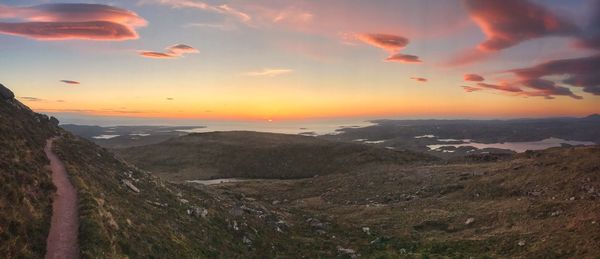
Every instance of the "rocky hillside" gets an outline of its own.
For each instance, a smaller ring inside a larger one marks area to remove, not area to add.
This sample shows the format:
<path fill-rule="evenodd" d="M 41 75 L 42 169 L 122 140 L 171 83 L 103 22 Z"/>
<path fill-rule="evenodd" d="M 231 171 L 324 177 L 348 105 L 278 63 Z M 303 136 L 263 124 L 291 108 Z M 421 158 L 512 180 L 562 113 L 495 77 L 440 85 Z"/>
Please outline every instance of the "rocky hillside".
<path fill-rule="evenodd" d="M 0 197 L 0 254 L 9 258 L 40 258 L 44 256 L 46 237 L 48 233 L 51 211 L 51 194 L 55 191 L 49 176 L 49 171 L 46 167 L 48 161 L 43 151 L 47 138 L 55 134 L 58 130 L 56 120 L 43 115 L 36 114 L 18 101 L 14 99 L 14 94 L 0 83 L 0 189 L 2 193 Z"/>
<path fill-rule="evenodd" d="M 343 247 L 369 258 L 598 258 L 600 248 L 600 146 L 588 147 L 555 148 L 544 151 L 522 153 L 511 159 L 486 163 L 460 163 L 445 165 L 401 166 L 385 166 L 375 165 L 350 174 L 327 175 L 308 179 L 280 181 L 262 181 L 227 183 L 212 187 L 223 192 L 240 191 L 250 198 L 271 203 L 301 214 L 318 215 L 311 225 L 311 230 L 333 240 L 340 236 L 339 229 L 345 229 L 344 237 L 354 240 Z"/>
<path fill-rule="evenodd" d="M 71 181 L 78 191 L 79 215 L 79 241 L 81 258 L 236 258 L 240 256 L 258 258 L 303 256 L 313 258 L 331 257 L 343 254 L 337 247 L 353 241 L 341 236 L 333 241 L 310 230 L 310 223 L 304 219 L 315 217 L 310 214 L 297 214 L 292 211 L 246 197 L 238 192 L 215 192 L 200 185 L 184 185 L 168 183 L 115 157 L 112 153 L 84 139 L 75 136 L 57 127 L 57 120 L 33 112 L 17 101 L 9 90 L 2 87 L 0 105 L 0 145 L 0 182 L 3 193 L 0 197 L 0 254 L 7 258 L 43 258 L 46 249 L 45 243 L 50 223 L 52 195 L 56 192 L 49 178 L 48 161 L 42 152 L 46 139 L 57 135 L 54 151 L 66 166 Z"/>
<path fill-rule="evenodd" d="M 141 168 L 151 171 L 172 181 L 235 177 L 250 178 L 270 178 L 287 179 L 313 177 L 313 176 L 347 172 L 372 163 L 401 164 L 412 162 L 424 162 L 434 160 L 430 156 L 404 151 L 397 151 L 351 143 L 334 142 L 307 136 L 237 131 L 239 132 L 217 132 L 192 134 L 171 139 L 158 144 L 115 150 L 120 155 Z"/>

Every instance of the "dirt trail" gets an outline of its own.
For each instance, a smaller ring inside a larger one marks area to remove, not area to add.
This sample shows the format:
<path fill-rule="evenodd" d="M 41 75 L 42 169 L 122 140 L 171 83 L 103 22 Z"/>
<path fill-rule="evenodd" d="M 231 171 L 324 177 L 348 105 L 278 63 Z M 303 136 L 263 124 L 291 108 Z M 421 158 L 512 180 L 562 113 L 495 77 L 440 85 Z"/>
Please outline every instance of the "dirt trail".
<path fill-rule="evenodd" d="M 47 240 L 47 246 L 46 259 L 64 259 L 79 258 L 78 229 L 79 225 L 78 218 L 77 193 L 69 179 L 63 163 L 52 151 L 52 147 L 54 139 L 49 139 L 44 150 L 50 162 L 50 166 L 52 171 L 52 181 L 57 188 L 57 192 L 53 201 L 53 211 L 50 230 Z"/>

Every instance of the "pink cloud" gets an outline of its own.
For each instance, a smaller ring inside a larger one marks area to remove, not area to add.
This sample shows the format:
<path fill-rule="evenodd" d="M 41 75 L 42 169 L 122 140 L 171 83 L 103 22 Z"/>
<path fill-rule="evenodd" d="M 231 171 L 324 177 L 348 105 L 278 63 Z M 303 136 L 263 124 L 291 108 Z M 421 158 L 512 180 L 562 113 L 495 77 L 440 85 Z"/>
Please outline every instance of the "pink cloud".
<path fill-rule="evenodd" d="M 66 40 L 70 39 L 93 40 L 126 40 L 139 38 L 134 28 L 146 25 L 146 21 L 135 13 L 124 9 L 105 5 L 95 4 L 45 4 L 29 7 L 20 7 L 0 6 L 0 19 L 22 20 L 19 22 L 0 22 L 0 33 L 21 36 L 41 40 Z"/>
<path fill-rule="evenodd" d="M 168 58 L 176 58 L 184 56 L 185 54 L 196 53 L 200 52 L 196 49 L 188 45 L 182 44 L 177 44 L 166 48 L 166 52 L 146 51 L 140 51 L 138 54 L 141 56 L 149 58 L 163 59 Z"/>
<path fill-rule="evenodd" d="M 560 17 L 556 14 L 539 5 L 526 0 L 509 0 L 495 1 L 465 0 L 464 2 L 472 20 L 479 26 L 487 38 L 485 41 L 478 46 L 480 50 L 487 51 L 496 51 L 514 46 L 524 41 L 547 36 L 554 35 L 572 36 L 578 32 L 578 28 L 570 22 Z"/>
<path fill-rule="evenodd" d="M 207 3 L 202 1 L 194 0 L 145 0 L 140 3 L 152 3 L 170 6 L 170 7 L 175 8 L 190 8 L 202 10 L 217 13 L 228 15 L 234 17 L 242 22 L 248 22 L 252 19 L 250 15 L 226 4 L 219 5 L 215 5 Z"/>
<path fill-rule="evenodd" d="M 503 81 L 497 84 L 493 84 L 480 82 L 475 85 L 477 86 L 462 86 L 468 92 L 472 92 L 487 89 L 495 90 L 512 96 L 531 97 L 543 97 L 547 99 L 554 99 L 554 96 L 567 96 L 576 99 L 582 99 L 582 97 L 573 93 L 569 88 L 557 85 L 555 82 L 548 80 L 533 78 L 535 79 L 528 79 L 513 81 L 511 82 Z"/>
<path fill-rule="evenodd" d="M 493 84 L 485 83 L 479 82 L 481 83 L 477 83 L 477 86 L 481 88 L 485 88 L 498 90 L 503 91 L 517 93 L 515 92 L 520 92 L 524 91 L 520 89 L 520 88 L 507 83 Z"/>
<path fill-rule="evenodd" d="M 387 51 L 391 53 L 397 52 L 405 47 L 409 44 L 409 40 L 402 36 L 390 34 L 376 33 L 367 33 L 363 34 L 359 34 L 355 35 L 355 38 L 365 43 Z M 392 55 L 384 60 L 390 62 L 409 63 L 418 63 L 422 62 L 418 56 L 398 53 Z"/>
<path fill-rule="evenodd" d="M 481 76 L 477 74 L 465 74 L 464 77 L 464 81 L 480 82 L 484 81 L 484 78 Z"/>
<path fill-rule="evenodd" d="M 174 58 L 176 57 L 169 54 L 161 52 L 147 51 L 140 51 L 139 54 L 141 56 L 149 58 L 155 58 L 159 59 L 164 58 Z"/>
<path fill-rule="evenodd" d="M 556 36 L 579 37 L 580 31 L 576 25 L 540 5 L 527 0 L 509 0 L 495 1 L 463 0 L 466 8 L 470 17 L 480 28 L 486 37 L 485 41 L 481 43 L 475 48 L 468 49 L 458 54 L 444 64 L 448 66 L 459 66 L 483 60 L 490 57 L 493 53 L 519 44 L 528 40 L 550 36 Z M 585 42 L 579 45 L 586 44 Z"/>
<path fill-rule="evenodd" d="M 312 22 L 314 18 L 314 14 L 294 7 L 290 7 L 280 11 L 277 11 L 272 19 L 273 22 L 278 23 L 288 23 L 286 24 L 301 26 Z"/>
<path fill-rule="evenodd" d="M 377 33 L 369 33 L 365 34 L 360 34 L 356 35 L 356 38 L 361 41 L 368 44 L 385 50 L 391 52 L 396 52 L 407 46 L 410 41 L 406 38 L 398 35 Z"/>
<path fill-rule="evenodd" d="M 427 78 L 417 77 L 411 77 L 410 79 L 414 80 L 421 83 L 425 83 L 429 81 L 428 80 Z"/>
<path fill-rule="evenodd" d="M 335 0 L 325 1 L 303 0 L 288 1 L 266 0 L 230 0 L 229 3 L 252 16 L 252 25 L 259 27 L 275 27 L 294 30 L 324 36 L 331 36 L 340 33 L 373 32 L 401 32 L 412 37 L 431 37 L 449 34 L 469 24 L 469 19 L 465 17 L 465 12 L 463 7 L 451 1 L 436 3 L 434 6 L 423 1 L 390 1 L 382 6 L 366 1 L 355 1 Z M 420 19 L 414 19 L 414 9 L 427 8 L 428 14 L 426 24 Z"/>
<path fill-rule="evenodd" d="M 181 55 L 185 54 L 194 53 L 198 53 L 199 51 L 195 48 L 192 47 L 188 45 L 182 44 L 177 44 L 167 48 L 167 52 L 173 55 L 181 56 Z"/>
<path fill-rule="evenodd" d="M 467 92 L 473 92 L 483 90 L 483 88 L 470 86 L 460 86 Z"/>
<path fill-rule="evenodd" d="M 409 55 L 398 53 L 399 54 L 395 54 L 385 59 L 386 61 L 390 62 L 409 63 L 419 63 L 423 62 L 418 58 L 420 57 L 413 55 Z"/>
<path fill-rule="evenodd" d="M 451 58 L 447 61 L 443 63 L 443 65 L 452 67 L 456 66 L 460 66 L 475 62 L 484 60 L 492 56 L 495 52 L 485 51 L 478 48 L 471 48 L 462 51 Z"/>

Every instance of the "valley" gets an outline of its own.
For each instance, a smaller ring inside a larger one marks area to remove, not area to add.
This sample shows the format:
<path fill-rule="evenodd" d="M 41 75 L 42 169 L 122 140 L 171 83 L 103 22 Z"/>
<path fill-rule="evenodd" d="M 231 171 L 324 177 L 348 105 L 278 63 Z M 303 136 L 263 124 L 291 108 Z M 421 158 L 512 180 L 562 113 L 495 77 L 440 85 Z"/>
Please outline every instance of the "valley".
<path fill-rule="evenodd" d="M 1 140 L 11 151 L 2 155 L 2 179 L 7 195 L 2 196 L 0 220 L 1 251 L 11 257 L 42 257 L 46 252 L 46 238 L 50 232 L 51 203 L 57 190 L 52 183 L 44 148 L 47 140 L 54 139 L 52 151 L 64 165 L 70 181 L 76 190 L 78 219 L 77 240 L 80 258 L 216 258 L 246 257 L 373 258 L 453 258 L 476 257 L 507 258 L 592 258 L 599 253 L 600 213 L 600 150 L 598 146 L 566 146 L 520 153 L 476 153 L 460 157 L 443 158 L 415 151 L 391 149 L 372 144 L 309 136 L 239 131 L 190 134 L 172 137 L 154 144 L 115 149 L 104 148 L 60 128 L 56 119 L 35 113 L 10 96 L 0 100 L 0 117 L 3 121 Z M 212 179 L 211 184 L 193 182 Z"/>
<path fill-rule="evenodd" d="M 267 259 L 271 258 L 418 259 L 600 259 L 600 0 L 383 0 L 361 1 L 335 0 L 124 0 L 0 0 L 0 259 Z"/>

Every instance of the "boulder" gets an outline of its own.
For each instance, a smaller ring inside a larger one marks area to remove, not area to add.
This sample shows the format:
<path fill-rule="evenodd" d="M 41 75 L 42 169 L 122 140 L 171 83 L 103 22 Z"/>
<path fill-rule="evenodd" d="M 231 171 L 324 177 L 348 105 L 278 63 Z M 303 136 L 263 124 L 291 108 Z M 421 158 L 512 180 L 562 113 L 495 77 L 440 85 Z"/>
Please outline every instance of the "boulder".
<path fill-rule="evenodd" d="M 127 186 L 128 188 L 136 193 L 139 193 L 140 191 L 137 187 L 132 184 L 129 180 L 124 180 L 126 179 L 122 180 L 123 184 Z"/>
<path fill-rule="evenodd" d="M 14 98 L 15 97 L 13 92 L 9 89 L 3 85 L 1 83 L 0 85 L 0 97 L 5 100 L 10 100 Z"/>
<path fill-rule="evenodd" d="M 368 227 L 362 227 L 362 231 L 368 235 L 371 235 L 370 228 Z"/>
<path fill-rule="evenodd" d="M 475 218 L 469 218 L 465 221 L 465 225 L 470 225 L 475 222 Z"/>
<path fill-rule="evenodd" d="M 350 258 L 358 258 L 358 255 L 357 255 L 355 250 L 349 248 L 345 248 L 338 246 L 337 248 L 340 253 L 345 255 Z"/>

